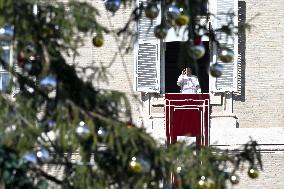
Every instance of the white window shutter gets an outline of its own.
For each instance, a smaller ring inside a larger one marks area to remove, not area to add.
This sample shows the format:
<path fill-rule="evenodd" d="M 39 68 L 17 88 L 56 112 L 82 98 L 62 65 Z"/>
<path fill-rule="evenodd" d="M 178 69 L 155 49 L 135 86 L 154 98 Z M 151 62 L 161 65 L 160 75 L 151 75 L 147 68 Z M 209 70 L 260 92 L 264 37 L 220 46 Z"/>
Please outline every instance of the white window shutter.
<path fill-rule="evenodd" d="M 237 91 L 237 74 L 238 52 L 238 36 L 234 34 L 230 36 L 228 36 L 222 32 L 215 32 L 218 41 L 220 42 L 221 46 L 224 46 L 234 51 L 234 60 L 228 63 L 224 63 L 219 60 L 217 50 L 215 45 L 213 50 L 214 54 L 213 59 L 213 63 L 217 62 L 223 66 L 223 72 L 221 77 L 217 78 L 210 78 L 214 81 L 211 87 L 212 91 L 218 92 L 231 91 Z M 238 26 L 238 0 L 214 0 L 214 6 L 213 11 L 214 9 L 215 18 L 213 22 L 213 30 L 220 28 L 224 25 L 228 25 L 228 22 L 233 21 L 234 28 Z M 234 13 L 234 16 L 230 14 L 227 13 Z"/>
<path fill-rule="evenodd" d="M 144 11 L 141 17 L 138 22 L 137 29 L 138 35 L 138 39 L 136 43 L 134 48 L 135 64 L 134 69 L 135 67 L 135 74 L 134 87 L 136 91 L 147 92 L 160 92 L 161 87 L 160 86 L 160 61 L 161 41 L 154 36 L 154 27 L 159 24 L 160 24 L 161 20 L 161 14 L 155 19 L 151 23 L 151 20 L 145 17 Z M 147 0 L 139 0 L 139 3 L 143 2 L 145 7 Z"/>
<path fill-rule="evenodd" d="M 11 65 L 12 59 L 12 50 L 11 42 L 7 40 L 1 40 L 0 38 L 0 46 L 1 50 L 2 50 L 0 55 L 1 57 L 6 63 Z M 7 89 L 7 88 L 9 84 L 10 79 L 10 75 L 8 71 L 1 66 L 3 65 L 0 65 L 0 91 L 3 90 Z"/>

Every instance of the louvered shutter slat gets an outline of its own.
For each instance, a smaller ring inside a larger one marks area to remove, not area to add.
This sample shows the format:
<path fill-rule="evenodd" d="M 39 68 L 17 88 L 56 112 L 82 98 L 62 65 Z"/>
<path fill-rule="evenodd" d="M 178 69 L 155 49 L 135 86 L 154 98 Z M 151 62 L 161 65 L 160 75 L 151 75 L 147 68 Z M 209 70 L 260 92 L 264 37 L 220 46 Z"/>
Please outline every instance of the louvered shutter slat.
<path fill-rule="evenodd" d="M 219 60 L 218 55 L 217 58 L 217 63 L 222 64 L 224 69 L 223 68 L 223 73 L 221 77 L 217 78 L 215 84 L 215 91 L 236 91 L 237 89 L 237 72 L 238 50 L 238 39 L 237 35 L 234 35 L 228 36 L 225 34 L 220 32 L 216 32 L 216 34 L 217 38 L 221 45 L 226 47 L 234 51 L 234 59 L 232 62 L 228 63 L 223 63 L 223 62 Z M 216 10 L 215 14 L 216 16 L 215 23 L 215 27 L 214 29 L 220 28 L 224 25 L 228 25 L 228 21 L 229 22 L 233 21 L 233 24 L 235 28 L 238 24 L 237 14 L 238 10 L 238 1 L 236 0 L 216 0 Z M 234 16 L 232 17 L 231 13 L 234 13 Z"/>
<path fill-rule="evenodd" d="M 135 45 L 135 52 L 134 50 L 135 56 L 135 90 L 143 92 L 160 92 L 160 41 L 154 35 L 154 27 L 160 23 L 160 16 L 152 21 L 150 19 L 146 18 L 144 12 L 143 12 L 141 17 L 138 22 L 137 33 L 138 31 L 138 39 Z M 139 3 L 143 2 L 145 7 L 147 0 L 139 0 Z"/>

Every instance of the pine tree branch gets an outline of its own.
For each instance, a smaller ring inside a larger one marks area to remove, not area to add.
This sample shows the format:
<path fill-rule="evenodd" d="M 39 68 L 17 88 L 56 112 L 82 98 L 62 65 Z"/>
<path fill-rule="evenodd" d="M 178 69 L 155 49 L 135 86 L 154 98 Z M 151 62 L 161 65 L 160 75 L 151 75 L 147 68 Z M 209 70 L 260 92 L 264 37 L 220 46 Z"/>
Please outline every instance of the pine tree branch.
<path fill-rule="evenodd" d="M 30 169 L 32 169 L 32 170 L 38 174 L 39 174 L 44 177 L 48 180 L 55 182 L 55 183 L 60 185 L 64 185 L 64 182 L 56 178 L 56 177 L 51 175 L 47 173 L 41 169 L 36 167 Z"/>

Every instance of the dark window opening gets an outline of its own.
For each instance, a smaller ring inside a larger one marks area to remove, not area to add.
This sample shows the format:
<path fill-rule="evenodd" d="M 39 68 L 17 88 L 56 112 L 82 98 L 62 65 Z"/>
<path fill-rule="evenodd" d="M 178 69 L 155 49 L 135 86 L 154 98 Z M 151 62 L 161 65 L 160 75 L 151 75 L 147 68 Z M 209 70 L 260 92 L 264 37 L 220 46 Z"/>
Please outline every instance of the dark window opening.
<path fill-rule="evenodd" d="M 177 84 L 177 80 L 182 71 L 186 66 L 192 62 L 192 60 L 186 51 L 187 51 L 186 43 L 184 42 L 168 42 L 167 44 L 166 42 L 165 61 L 165 93 L 178 93 L 180 92 L 180 88 Z M 202 93 L 208 93 L 209 91 L 209 80 L 208 69 L 210 61 L 209 47 L 209 43 L 207 42 L 203 42 L 204 47 L 205 45 L 206 52 L 204 56 L 196 62 L 198 63 L 191 66 L 192 68 L 192 73 L 198 77 Z"/>

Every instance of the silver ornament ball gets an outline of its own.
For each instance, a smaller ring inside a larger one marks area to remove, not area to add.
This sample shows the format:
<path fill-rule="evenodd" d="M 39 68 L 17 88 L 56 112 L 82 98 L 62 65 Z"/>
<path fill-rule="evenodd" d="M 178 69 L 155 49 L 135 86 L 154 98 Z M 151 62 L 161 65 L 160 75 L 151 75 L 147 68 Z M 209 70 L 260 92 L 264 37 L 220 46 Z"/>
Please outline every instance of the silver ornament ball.
<path fill-rule="evenodd" d="M 37 158 L 41 161 L 45 161 L 49 160 L 49 152 L 47 150 L 43 149 L 39 149 L 36 153 Z"/>
<path fill-rule="evenodd" d="M 194 59 L 198 59 L 202 58 L 205 54 L 205 48 L 203 44 L 199 44 L 201 45 L 194 45 L 190 46 L 189 51 L 188 51 L 190 56 Z"/>
<path fill-rule="evenodd" d="M 161 25 L 156 26 L 154 30 L 154 32 L 155 36 L 159 39 L 163 39 L 167 36 L 168 30 L 168 29 L 165 25 L 161 24 Z"/>
<path fill-rule="evenodd" d="M 121 4 L 121 0 L 106 0 L 105 2 L 105 6 L 107 10 L 114 13 L 119 9 Z"/>
<path fill-rule="evenodd" d="M 14 30 L 12 26 L 7 25 L 1 28 L 0 29 L 0 39 L 5 39 L 9 40 L 12 39 L 12 38 L 14 34 Z"/>
<path fill-rule="evenodd" d="M 77 136 L 84 139 L 88 137 L 90 133 L 90 130 L 83 121 L 80 121 L 78 128 L 77 126 L 75 133 L 76 131 Z"/>
<path fill-rule="evenodd" d="M 50 75 L 48 76 L 44 77 L 46 78 L 41 79 L 39 84 L 40 84 L 41 87 L 49 91 L 51 91 L 55 89 L 57 84 L 57 81 L 55 77 Z"/>
<path fill-rule="evenodd" d="M 181 13 L 180 14 L 180 10 L 177 6 L 173 5 L 169 5 L 168 7 L 167 5 L 165 12 L 167 17 L 174 20 L 178 18 L 179 17 Z"/>
<path fill-rule="evenodd" d="M 35 154 L 31 153 L 26 153 L 23 157 L 24 160 L 31 163 L 35 163 L 33 164 L 37 163 L 37 158 Z"/>
<path fill-rule="evenodd" d="M 213 63 L 210 67 L 210 73 L 212 76 L 217 78 L 221 76 L 222 75 L 223 67 L 221 64 L 215 63 L 214 65 Z"/>
<path fill-rule="evenodd" d="M 104 128 L 103 127 L 99 127 L 98 131 L 97 132 L 98 136 L 102 138 L 106 136 L 106 132 Z"/>

